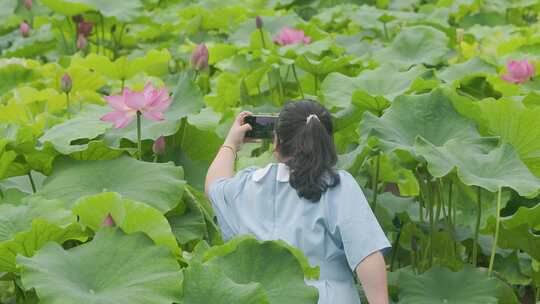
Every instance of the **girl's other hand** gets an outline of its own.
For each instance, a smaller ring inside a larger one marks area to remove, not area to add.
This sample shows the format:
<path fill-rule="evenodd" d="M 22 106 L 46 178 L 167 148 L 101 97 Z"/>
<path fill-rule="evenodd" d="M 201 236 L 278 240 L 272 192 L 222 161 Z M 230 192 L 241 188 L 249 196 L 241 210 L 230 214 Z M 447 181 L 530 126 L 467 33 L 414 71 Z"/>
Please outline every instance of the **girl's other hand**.
<path fill-rule="evenodd" d="M 231 146 L 238 151 L 245 139 L 245 133 L 252 129 L 251 125 L 244 123 L 244 118 L 247 116 L 254 115 L 248 111 L 243 111 L 236 117 L 226 138 L 224 144 Z"/>

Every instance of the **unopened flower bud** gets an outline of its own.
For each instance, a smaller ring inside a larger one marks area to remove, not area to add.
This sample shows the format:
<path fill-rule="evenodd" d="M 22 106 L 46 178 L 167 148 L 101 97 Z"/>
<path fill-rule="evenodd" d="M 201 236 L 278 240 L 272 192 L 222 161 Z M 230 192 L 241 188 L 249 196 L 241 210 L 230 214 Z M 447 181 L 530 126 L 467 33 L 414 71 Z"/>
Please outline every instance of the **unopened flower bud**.
<path fill-rule="evenodd" d="M 204 43 L 200 43 L 193 52 L 191 58 L 191 64 L 194 69 L 198 70 L 202 70 L 208 68 L 209 53 L 207 48 Z"/>
<path fill-rule="evenodd" d="M 152 149 L 154 153 L 154 154 L 159 155 L 163 154 L 165 151 L 165 137 L 163 136 L 159 136 L 154 142 Z"/>
<path fill-rule="evenodd" d="M 93 25 L 91 22 L 83 21 L 78 23 L 77 31 L 78 33 L 83 35 L 86 37 L 88 37 L 92 31 Z"/>
<path fill-rule="evenodd" d="M 77 48 L 81 50 L 84 50 L 87 46 L 87 40 L 84 35 L 80 34 L 78 35 L 77 44 Z"/>
<path fill-rule="evenodd" d="M 71 91 L 72 87 L 72 80 L 68 73 L 65 73 L 61 79 L 61 88 L 62 92 L 67 93 L 68 93 Z"/>
<path fill-rule="evenodd" d="M 30 25 L 28 23 L 24 22 L 23 21 L 20 25 L 20 30 L 21 36 L 25 38 L 30 36 Z"/>
<path fill-rule="evenodd" d="M 104 219 L 101 225 L 103 227 L 114 227 L 116 226 L 115 222 L 110 213 L 108 213 L 106 217 Z"/>
<path fill-rule="evenodd" d="M 260 16 L 256 16 L 255 20 L 256 26 L 257 29 L 261 29 L 263 26 L 263 21 L 261 17 Z"/>
<path fill-rule="evenodd" d="M 24 3 L 23 4 L 26 9 L 30 11 L 31 10 L 33 5 L 33 1 L 31 0 L 24 0 Z"/>

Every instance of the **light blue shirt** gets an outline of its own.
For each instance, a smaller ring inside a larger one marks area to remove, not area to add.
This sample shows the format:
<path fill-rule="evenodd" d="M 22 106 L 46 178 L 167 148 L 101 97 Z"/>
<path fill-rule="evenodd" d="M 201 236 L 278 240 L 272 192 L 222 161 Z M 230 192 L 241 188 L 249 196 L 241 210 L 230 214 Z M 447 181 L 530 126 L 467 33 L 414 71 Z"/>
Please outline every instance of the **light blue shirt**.
<path fill-rule="evenodd" d="M 280 239 L 302 250 L 312 266 L 320 265 L 320 280 L 306 280 L 307 284 L 317 287 L 319 291 L 319 304 L 337 303 L 342 304 L 360 304 L 359 296 L 354 284 L 352 272 L 363 259 L 375 251 L 389 248 L 390 244 L 373 213 L 361 189 L 355 179 L 347 172 L 343 170 L 338 171 L 341 181 L 339 185 L 326 191 L 319 202 L 314 203 L 299 197 L 295 189 L 289 183 L 289 169 L 284 163 L 274 164 L 261 168 L 250 167 L 240 171 L 233 178 L 220 178 L 211 183 L 209 190 L 209 196 L 215 211 L 224 240 L 243 234 L 250 234 L 261 240 L 271 240 Z"/>

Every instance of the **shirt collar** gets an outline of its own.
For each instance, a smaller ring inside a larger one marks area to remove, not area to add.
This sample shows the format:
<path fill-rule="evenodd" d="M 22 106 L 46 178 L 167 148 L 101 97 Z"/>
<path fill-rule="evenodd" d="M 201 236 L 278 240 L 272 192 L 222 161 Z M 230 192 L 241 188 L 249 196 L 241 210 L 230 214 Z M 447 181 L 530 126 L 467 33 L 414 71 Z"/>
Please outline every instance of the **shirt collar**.
<path fill-rule="evenodd" d="M 280 182 L 289 182 L 289 176 L 290 172 L 289 168 L 286 164 L 282 163 L 271 163 L 266 166 L 266 167 L 255 170 L 252 175 L 252 179 L 256 182 L 260 181 L 266 176 L 273 166 L 273 165 L 277 165 L 277 169 L 276 180 Z"/>

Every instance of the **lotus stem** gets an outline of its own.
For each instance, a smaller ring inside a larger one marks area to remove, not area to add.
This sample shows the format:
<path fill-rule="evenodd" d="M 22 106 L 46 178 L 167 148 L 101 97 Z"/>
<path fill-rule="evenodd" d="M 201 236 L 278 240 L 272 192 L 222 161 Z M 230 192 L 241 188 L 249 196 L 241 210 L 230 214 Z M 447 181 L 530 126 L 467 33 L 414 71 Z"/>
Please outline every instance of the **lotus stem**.
<path fill-rule="evenodd" d="M 123 77 L 121 80 L 121 93 L 123 93 L 125 85 L 125 80 Z"/>
<path fill-rule="evenodd" d="M 377 200 L 378 192 L 377 185 L 378 187 L 380 168 L 380 153 L 377 153 L 375 161 L 376 161 L 375 168 L 375 173 L 373 177 L 372 184 L 373 189 L 372 198 L 372 208 L 373 212 L 375 212 Z"/>
<path fill-rule="evenodd" d="M 260 36 L 262 45 L 264 49 L 266 49 L 266 45 L 264 35 L 262 28 L 260 29 L 259 30 Z"/>
<path fill-rule="evenodd" d="M 429 249 L 429 253 L 428 251 L 429 257 L 429 266 L 430 268 L 433 264 L 433 251 L 434 235 L 435 231 L 434 218 L 434 202 L 435 198 L 434 193 L 431 182 L 428 182 L 427 184 L 429 192 L 428 199 L 429 206 L 428 207 L 429 224 L 430 228 Z"/>
<path fill-rule="evenodd" d="M 472 260 L 473 264 L 476 268 L 477 265 L 478 253 L 478 245 L 479 247 L 478 241 L 481 216 L 482 209 L 481 208 L 481 188 L 477 186 L 477 213 L 475 229 L 473 247 L 473 255 Z"/>
<path fill-rule="evenodd" d="M 36 188 L 35 183 L 32 176 L 31 172 L 30 170 L 27 174 L 30 182 L 33 193 L 36 193 Z"/>
<path fill-rule="evenodd" d="M 153 162 L 156 163 L 157 163 L 158 159 L 158 155 L 154 153 Z"/>
<path fill-rule="evenodd" d="M 101 42 L 102 44 L 105 40 L 105 28 L 103 15 L 100 13 L 98 13 L 100 19 L 101 29 Z M 104 55 L 105 53 L 105 45 L 102 45 L 102 49 Z"/>
<path fill-rule="evenodd" d="M 385 38 L 386 41 L 389 41 L 389 37 L 387 27 L 386 22 L 383 22 L 383 26 Z"/>
<path fill-rule="evenodd" d="M 137 111 L 137 139 L 138 155 L 138 159 L 140 160 L 142 159 L 142 155 L 141 136 L 141 112 L 139 111 Z"/>
<path fill-rule="evenodd" d="M 393 245 L 393 253 L 391 259 L 390 267 L 390 271 L 392 272 L 394 268 L 394 264 L 399 248 L 399 241 L 401 236 L 402 228 L 400 226 L 397 234 L 396 239 Z"/>
<path fill-rule="evenodd" d="M 497 200 L 496 219 L 496 223 L 495 234 L 491 252 L 491 255 L 488 270 L 488 276 L 491 276 L 494 262 L 498 239 L 499 234 L 500 220 L 501 199 L 502 187 L 499 187 L 498 191 Z"/>
<path fill-rule="evenodd" d="M 68 92 L 64 93 L 66 94 L 66 109 L 68 120 L 70 117 L 70 93 Z"/>
<path fill-rule="evenodd" d="M 296 71 L 295 65 L 293 62 L 292 66 L 292 70 L 293 74 L 294 77 L 300 92 L 302 98 L 304 98 L 304 95 L 303 90 Z"/>

